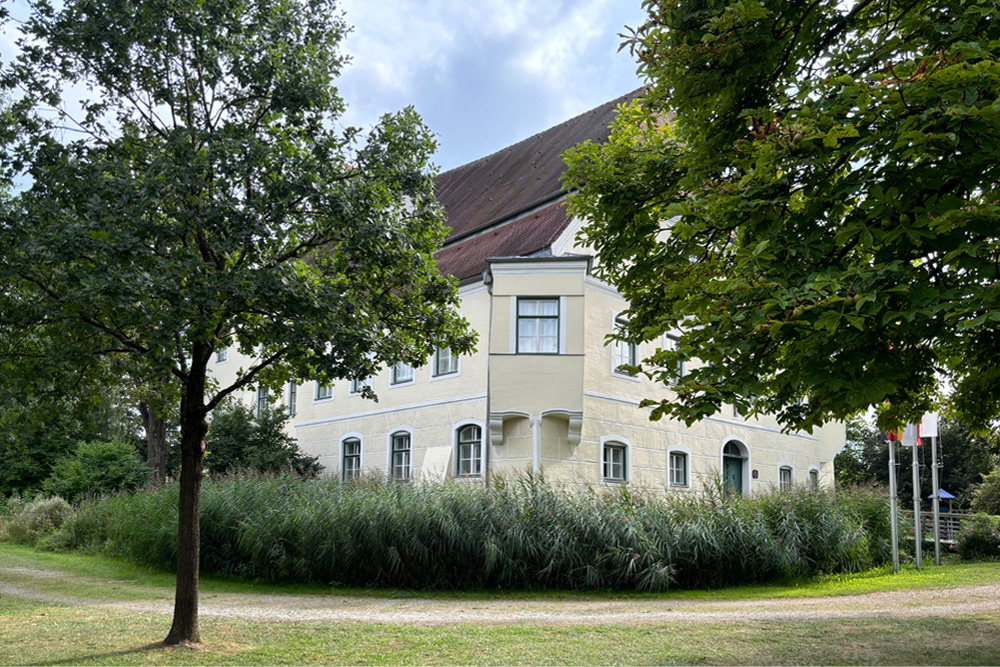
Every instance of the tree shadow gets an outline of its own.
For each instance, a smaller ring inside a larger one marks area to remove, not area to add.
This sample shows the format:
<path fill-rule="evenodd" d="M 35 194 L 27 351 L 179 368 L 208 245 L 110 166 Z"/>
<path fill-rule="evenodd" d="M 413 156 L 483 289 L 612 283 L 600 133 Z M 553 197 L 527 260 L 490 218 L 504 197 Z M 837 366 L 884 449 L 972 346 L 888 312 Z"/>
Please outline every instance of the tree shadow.
<path fill-rule="evenodd" d="M 56 665 L 76 665 L 92 661 L 98 664 L 107 664 L 108 659 L 160 649 L 200 651 L 208 648 L 203 644 L 197 644 L 186 642 L 175 645 L 168 645 L 160 641 L 134 648 L 108 652 L 85 655 L 78 655 L 50 661 L 40 661 L 34 664 L 41 666 Z"/>

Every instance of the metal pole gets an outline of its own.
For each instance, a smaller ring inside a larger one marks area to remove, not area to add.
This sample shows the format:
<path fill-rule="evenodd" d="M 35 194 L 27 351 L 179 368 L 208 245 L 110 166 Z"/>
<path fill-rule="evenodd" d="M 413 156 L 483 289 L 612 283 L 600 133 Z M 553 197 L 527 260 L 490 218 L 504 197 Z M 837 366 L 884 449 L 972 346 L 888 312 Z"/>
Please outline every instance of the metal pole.
<path fill-rule="evenodd" d="M 888 442 L 889 450 L 889 481 L 890 503 L 891 534 L 892 552 L 893 572 L 898 574 L 900 567 L 898 539 L 897 497 L 896 474 L 895 447 L 895 442 L 891 440 Z"/>
<path fill-rule="evenodd" d="M 917 569 L 920 569 L 922 562 L 922 537 L 920 512 L 921 511 L 919 477 L 918 439 L 912 446 L 912 466 L 913 488 L 914 507 L 915 519 L 914 517 L 915 527 L 914 535 L 915 541 L 915 561 Z"/>
<path fill-rule="evenodd" d="M 932 462 L 931 467 L 932 493 L 935 551 L 935 565 L 941 565 L 940 517 L 939 510 L 940 501 L 939 497 L 940 493 L 938 475 L 937 436 L 931 437 L 931 452 Z"/>

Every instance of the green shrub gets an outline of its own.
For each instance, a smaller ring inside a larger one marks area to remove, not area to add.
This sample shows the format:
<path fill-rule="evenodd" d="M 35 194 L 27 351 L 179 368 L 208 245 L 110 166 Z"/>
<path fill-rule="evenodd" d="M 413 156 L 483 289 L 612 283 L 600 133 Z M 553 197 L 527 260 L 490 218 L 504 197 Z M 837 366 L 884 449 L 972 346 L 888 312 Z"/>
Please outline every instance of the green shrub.
<path fill-rule="evenodd" d="M 306 455 L 300 450 L 295 439 L 287 435 L 286 431 L 289 415 L 282 406 L 263 405 L 259 411 L 238 401 L 231 400 L 225 402 L 213 411 L 209 431 L 206 437 L 206 455 L 204 461 L 205 470 L 213 475 L 223 475 L 243 471 L 278 474 L 292 472 L 306 476 L 316 476 L 322 469 L 317 458 Z"/>
<path fill-rule="evenodd" d="M 72 512 L 72 507 L 64 500 L 58 496 L 49 498 L 40 498 L 26 503 L 20 500 L 9 501 L 7 514 L 3 521 L 3 533 L 2 538 L 18 544 L 35 545 L 39 539 L 57 529 Z"/>
<path fill-rule="evenodd" d="M 61 459 L 55 464 L 52 474 L 43 482 L 43 489 L 49 494 L 62 496 L 76 503 L 87 495 L 103 495 L 121 491 L 133 491 L 145 485 L 149 478 L 150 470 L 138 455 L 132 445 L 118 441 L 108 442 L 95 441 L 79 443 L 74 453 Z"/>
<path fill-rule="evenodd" d="M 714 587 L 830 572 L 856 570 L 885 562 L 887 552 L 877 546 L 888 539 L 874 531 L 889 523 L 877 513 L 889 510 L 884 497 L 799 490 L 753 497 L 683 494 L 662 498 L 620 489 L 573 491 L 549 485 L 537 478 L 494 479 L 488 484 L 405 484 L 370 478 L 352 482 L 244 475 L 203 482 L 201 505 L 202 571 L 252 578 L 357 586 L 386 586 L 419 588 L 529 588 L 662 590 L 671 587 Z M 148 492 L 87 502 L 46 541 L 46 546 L 99 551 L 163 569 L 175 567 L 177 484 Z"/>
<path fill-rule="evenodd" d="M 995 516 L 1000 515 L 1000 468 L 997 468 L 988 474 L 984 475 L 981 483 L 974 488 L 970 508 L 972 512 L 994 515 Z"/>
<path fill-rule="evenodd" d="M 956 543 L 956 551 L 962 559 L 995 558 L 1000 558 L 1000 517 L 983 514 L 975 514 L 962 523 Z"/>

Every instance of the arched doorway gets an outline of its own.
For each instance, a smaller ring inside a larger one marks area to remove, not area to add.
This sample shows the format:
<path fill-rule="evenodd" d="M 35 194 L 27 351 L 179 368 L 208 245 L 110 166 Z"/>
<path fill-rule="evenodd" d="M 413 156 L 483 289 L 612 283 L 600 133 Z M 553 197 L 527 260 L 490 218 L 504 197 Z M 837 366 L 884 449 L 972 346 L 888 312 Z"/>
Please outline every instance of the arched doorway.
<path fill-rule="evenodd" d="M 724 491 L 728 494 L 738 494 L 744 492 L 744 483 L 747 455 L 744 447 L 738 441 L 730 440 L 724 445 L 723 452 L 722 480 Z"/>

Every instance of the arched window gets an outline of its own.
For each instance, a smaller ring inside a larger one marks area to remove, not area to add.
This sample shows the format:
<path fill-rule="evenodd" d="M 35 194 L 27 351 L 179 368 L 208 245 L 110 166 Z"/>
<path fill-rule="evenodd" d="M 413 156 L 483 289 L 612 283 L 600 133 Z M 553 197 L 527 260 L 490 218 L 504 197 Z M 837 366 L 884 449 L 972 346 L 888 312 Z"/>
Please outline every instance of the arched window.
<path fill-rule="evenodd" d="M 457 475 L 462 476 L 477 476 L 481 475 L 482 451 L 482 429 L 476 425 L 467 425 L 458 430 L 456 435 L 457 463 Z"/>
<path fill-rule="evenodd" d="M 791 490 L 793 485 L 793 469 L 788 466 L 783 466 L 779 468 L 779 488 L 782 490 Z"/>
<path fill-rule="evenodd" d="M 396 432 L 391 437 L 391 465 L 390 474 L 393 479 L 402 480 L 409 480 L 411 471 L 411 435 L 407 432 Z"/>
<path fill-rule="evenodd" d="M 819 489 L 819 471 L 815 468 L 809 470 L 809 489 L 815 491 Z"/>
<path fill-rule="evenodd" d="M 344 440 L 342 446 L 342 479 L 347 480 L 360 478 L 361 472 L 361 439 L 352 437 Z"/>

